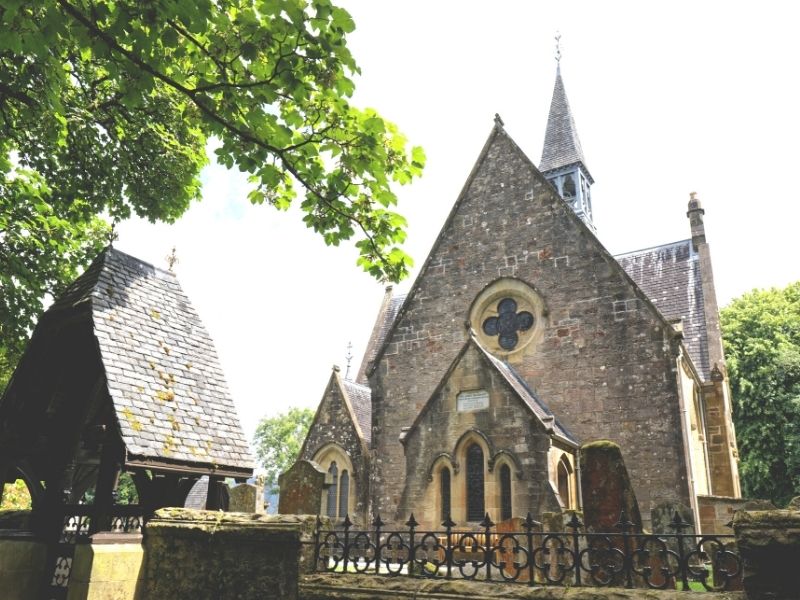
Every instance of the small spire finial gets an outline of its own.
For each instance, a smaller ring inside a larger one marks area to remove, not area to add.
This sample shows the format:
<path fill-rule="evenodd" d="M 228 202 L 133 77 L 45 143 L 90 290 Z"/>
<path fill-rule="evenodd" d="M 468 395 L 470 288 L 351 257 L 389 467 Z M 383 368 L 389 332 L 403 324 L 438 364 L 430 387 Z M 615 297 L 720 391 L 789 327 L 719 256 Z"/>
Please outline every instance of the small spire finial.
<path fill-rule="evenodd" d="M 113 243 L 119 238 L 118 234 L 116 230 L 116 226 L 119 221 L 115 218 L 112 223 L 110 229 L 108 233 L 108 245 L 113 247 Z"/>
<path fill-rule="evenodd" d="M 558 30 L 554 38 L 556 42 L 555 55 L 556 62 L 558 67 L 560 67 L 560 61 L 562 57 L 561 49 L 560 45 L 561 35 Z"/>
<path fill-rule="evenodd" d="M 345 379 L 348 380 L 350 379 L 350 371 L 352 356 L 352 343 L 348 342 L 347 348 L 346 363 L 346 368 Z"/>
<path fill-rule="evenodd" d="M 170 254 L 166 257 L 166 261 L 168 265 L 168 269 L 170 272 L 174 272 L 174 267 L 179 261 L 176 252 L 176 248 L 174 245 Z"/>
<path fill-rule="evenodd" d="M 502 119 L 499 114 L 500 113 L 495 113 L 494 120 L 495 124 L 498 126 L 503 127 L 504 123 Z"/>

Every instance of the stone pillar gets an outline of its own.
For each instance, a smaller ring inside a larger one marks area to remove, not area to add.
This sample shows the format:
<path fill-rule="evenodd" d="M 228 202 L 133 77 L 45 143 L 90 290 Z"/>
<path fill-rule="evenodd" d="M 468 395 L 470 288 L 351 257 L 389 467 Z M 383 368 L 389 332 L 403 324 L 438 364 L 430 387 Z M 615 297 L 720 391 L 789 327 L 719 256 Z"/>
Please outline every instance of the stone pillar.
<path fill-rule="evenodd" d="M 143 551 L 140 534 L 99 533 L 91 536 L 91 543 L 76 546 L 70 574 L 67 600 L 134 600 L 137 596 L 137 590 L 142 584 L 142 575 Z"/>
<path fill-rule="evenodd" d="M 5 600 L 36 600 L 44 577 L 47 554 L 47 548 L 46 543 L 29 532 L 4 530 L 0 528 L 0 596 Z"/>
<path fill-rule="evenodd" d="M 800 574 L 797 569 L 800 564 L 800 510 L 784 509 L 783 510 L 739 511 L 734 516 L 733 525 L 738 549 L 744 564 L 743 584 L 749 600 L 796 600 L 800 595 Z"/>

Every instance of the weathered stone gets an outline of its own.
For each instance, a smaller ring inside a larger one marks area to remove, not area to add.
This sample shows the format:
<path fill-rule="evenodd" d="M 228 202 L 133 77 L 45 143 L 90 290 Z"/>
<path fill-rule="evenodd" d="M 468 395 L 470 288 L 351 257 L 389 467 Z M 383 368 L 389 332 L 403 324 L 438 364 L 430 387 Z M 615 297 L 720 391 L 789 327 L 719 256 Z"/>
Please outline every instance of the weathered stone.
<path fill-rule="evenodd" d="M 47 544 L 28 533 L 0 531 L 0 596 L 5 600 L 33 600 L 38 598 L 39 588 L 44 578 L 44 571 L 47 555 Z"/>
<path fill-rule="evenodd" d="M 800 564 L 800 510 L 777 510 L 759 511 L 740 511 L 735 514 L 733 523 L 737 546 L 744 564 L 743 583 L 749 600 L 796 600 L 800 595 L 800 579 L 797 568 Z"/>
<path fill-rule="evenodd" d="M 141 543 L 101 543 L 105 542 L 113 542 L 113 538 L 100 538 L 103 542 L 88 544 L 81 544 L 76 547 L 69 578 L 69 589 L 67 600 L 133 600 L 137 598 L 137 589 L 144 584 L 141 579 L 144 553 Z M 138 598 L 142 598 L 144 591 L 140 589 Z"/>
<path fill-rule="evenodd" d="M 146 597 L 150 599 L 193 600 L 293 600 L 297 598 L 297 585 L 299 573 L 309 568 L 308 561 L 313 554 L 313 543 L 301 546 L 301 542 L 312 542 L 317 517 L 283 515 L 269 516 L 180 509 L 161 509 L 149 523 L 144 532 Z M 311 555 L 305 552 L 305 548 L 311 548 Z"/>
<path fill-rule="evenodd" d="M 314 462 L 307 460 L 298 460 L 291 466 L 289 470 L 279 476 L 280 495 L 278 512 L 283 515 L 306 514 L 312 514 L 316 515 L 322 513 L 322 495 L 325 483 L 325 472 Z"/>
<path fill-rule="evenodd" d="M 255 513 L 264 512 L 259 510 L 260 498 L 259 491 L 256 485 L 246 483 L 242 483 L 233 487 L 229 491 L 229 504 L 228 511 L 233 512 Z"/>
<path fill-rule="evenodd" d="M 772 501 L 765 499 L 748 499 L 744 505 L 742 510 L 749 511 L 768 511 L 778 509 Z"/>
<path fill-rule="evenodd" d="M 638 505 L 619 446 L 607 440 L 601 440 L 586 444 L 581 447 L 581 478 L 583 493 L 584 522 L 588 532 L 621 532 L 620 528 L 617 524 L 623 511 L 633 525 L 632 531 L 642 531 L 642 522 Z"/>
<path fill-rule="evenodd" d="M 800 496 L 797 496 L 792 499 L 787 506 L 787 509 L 800 511 Z"/>
<path fill-rule="evenodd" d="M 608 588 L 588 588 L 553 586 L 534 586 L 511 584 L 491 584 L 472 581 L 412 579 L 405 577 L 391 578 L 338 574 L 302 576 L 300 586 L 300 597 L 304 600 L 390 600 L 406 598 L 417 600 L 454 600 L 458 599 L 483 600 L 507 599 L 514 600 L 686 600 L 686 593 L 674 590 L 655 590 Z M 691 592 L 691 600 L 747 600 L 743 592 Z"/>

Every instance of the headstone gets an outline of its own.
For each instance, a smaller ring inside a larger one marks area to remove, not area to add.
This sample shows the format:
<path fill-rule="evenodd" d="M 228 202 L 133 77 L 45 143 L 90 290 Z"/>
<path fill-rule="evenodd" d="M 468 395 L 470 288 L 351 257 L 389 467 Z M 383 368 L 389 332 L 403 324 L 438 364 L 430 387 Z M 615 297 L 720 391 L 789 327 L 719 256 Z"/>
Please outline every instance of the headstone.
<path fill-rule="evenodd" d="M 584 523 L 588 532 L 605 533 L 619 533 L 620 529 L 617 524 L 623 511 L 633 526 L 631 531 L 642 532 L 642 523 L 639 508 L 619 446 L 607 440 L 600 440 L 583 445 L 580 450 L 581 479 L 584 507 Z"/>
<path fill-rule="evenodd" d="M 322 493 L 324 488 L 326 473 L 315 462 L 304 460 L 298 460 L 284 473 L 280 475 L 279 480 L 280 495 L 278 513 L 283 514 L 322 514 Z"/>
<path fill-rule="evenodd" d="M 787 509 L 791 510 L 800 511 L 800 496 L 797 496 L 792 499 L 789 503 L 787 507 Z"/>
<path fill-rule="evenodd" d="M 251 513 L 262 512 L 258 510 L 259 496 L 257 486 L 249 483 L 243 483 L 237 485 L 230 489 L 229 512 L 236 512 Z"/>
<path fill-rule="evenodd" d="M 513 517 L 496 524 L 496 534 L 498 539 L 491 542 L 497 547 L 495 559 L 498 564 L 502 564 L 503 569 L 509 578 L 522 582 L 530 581 L 530 572 L 526 565 L 525 553 L 513 552 L 518 544 L 528 551 L 524 527 L 525 519 Z M 503 537 L 512 533 L 517 535 L 510 537 Z M 532 531 L 538 531 L 542 528 L 538 527 Z"/>

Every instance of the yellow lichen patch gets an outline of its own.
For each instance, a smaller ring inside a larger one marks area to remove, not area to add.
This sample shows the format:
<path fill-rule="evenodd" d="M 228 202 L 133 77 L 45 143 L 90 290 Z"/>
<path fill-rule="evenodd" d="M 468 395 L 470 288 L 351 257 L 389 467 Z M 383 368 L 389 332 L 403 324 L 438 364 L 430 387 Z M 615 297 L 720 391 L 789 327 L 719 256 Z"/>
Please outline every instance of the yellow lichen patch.
<path fill-rule="evenodd" d="M 170 415 L 169 414 L 168 419 L 170 421 L 171 427 L 174 431 L 180 431 L 180 424 L 177 420 L 174 415 Z"/>
<path fill-rule="evenodd" d="M 153 308 L 151 308 L 149 313 L 151 318 L 155 320 L 159 320 L 161 318 L 161 314 L 157 309 Z"/>
<path fill-rule="evenodd" d="M 156 393 L 157 400 L 166 401 L 173 401 L 175 397 L 174 391 L 170 390 L 161 390 Z"/>
<path fill-rule="evenodd" d="M 192 363 L 189 362 L 185 364 L 185 366 L 187 370 L 191 370 L 193 366 Z"/>

